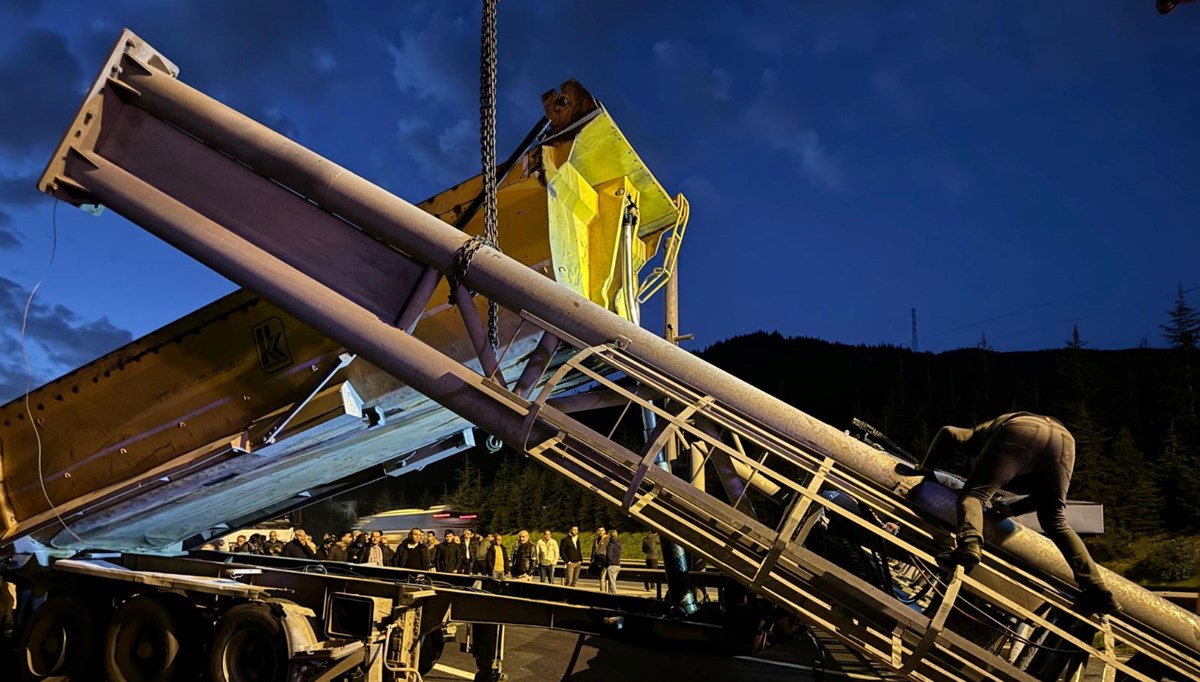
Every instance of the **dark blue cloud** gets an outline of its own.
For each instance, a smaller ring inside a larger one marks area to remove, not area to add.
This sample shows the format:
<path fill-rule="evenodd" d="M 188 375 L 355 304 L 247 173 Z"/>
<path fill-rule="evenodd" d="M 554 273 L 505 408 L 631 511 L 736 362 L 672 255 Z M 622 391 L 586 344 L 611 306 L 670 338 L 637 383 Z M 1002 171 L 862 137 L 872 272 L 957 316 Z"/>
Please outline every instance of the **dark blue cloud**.
<path fill-rule="evenodd" d="M 66 305 L 45 303 L 37 299 L 29 302 L 29 291 L 14 281 L 0 276 L 0 388 L 0 404 L 24 392 L 27 376 L 23 355 L 28 349 L 39 361 L 34 368 L 33 386 L 38 386 L 44 380 L 82 365 L 131 341 L 133 337 L 129 331 L 115 326 L 108 318 L 86 319 Z M 20 336 L 23 322 L 25 326 L 25 339 Z"/>
<path fill-rule="evenodd" d="M 13 250 L 21 247 L 21 242 L 11 227 L 14 221 L 10 215 L 0 209 L 0 250 Z"/>
<path fill-rule="evenodd" d="M 0 18 L 7 14 L 13 17 L 25 19 L 37 14 L 40 10 L 43 3 L 39 0 L 2 0 L 0 3 Z"/>
<path fill-rule="evenodd" d="M 68 49 L 65 36 L 43 29 L 31 29 L 0 53 L 0 112 L 4 112 L 0 133 L 0 152 L 23 156 L 34 150 L 49 150 L 67 126 L 83 92 L 84 79 L 78 62 Z"/>
<path fill-rule="evenodd" d="M 0 204 L 19 205 L 30 204 L 47 201 L 46 196 L 37 190 L 36 177 L 31 173 L 13 176 L 0 174 Z"/>

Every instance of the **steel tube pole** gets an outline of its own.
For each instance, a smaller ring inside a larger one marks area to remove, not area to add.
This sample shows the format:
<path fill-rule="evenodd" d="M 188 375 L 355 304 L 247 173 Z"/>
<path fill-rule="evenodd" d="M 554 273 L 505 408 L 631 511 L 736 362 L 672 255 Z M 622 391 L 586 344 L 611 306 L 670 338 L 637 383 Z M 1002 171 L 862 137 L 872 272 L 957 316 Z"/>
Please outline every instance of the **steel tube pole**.
<path fill-rule="evenodd" d="M 693 613 L 698 607 L 693 591 L 689 572 L 692 562 L 684 547 L 664 536 L 660 538 L 664 570 L 667 578 L 670 600 L 686 613 Z M 664 340 L 673 345 L 677 345 L 678 327 L 678 280 L 673 276 L 668 279 L 664 296 Z M 668 470 L 682 473 L 682 463 L 679 457 L 679 442 L 673 437 L 667 440 L 664 452 Z M 701 491 L 706 490 L 702 467 L 697 473 L 694 458 L 689 458 L 689 480 Z"/>

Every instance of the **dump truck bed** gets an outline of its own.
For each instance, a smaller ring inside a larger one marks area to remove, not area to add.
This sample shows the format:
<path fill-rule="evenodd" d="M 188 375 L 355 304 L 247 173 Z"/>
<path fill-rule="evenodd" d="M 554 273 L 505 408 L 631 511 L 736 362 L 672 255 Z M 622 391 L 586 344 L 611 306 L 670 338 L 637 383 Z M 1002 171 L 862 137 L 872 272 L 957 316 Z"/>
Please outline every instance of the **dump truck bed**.
<path fill-rule="evenodd" d="M 395 475 L 460 450 L 471 442 L 460 435 L 472 426 L 252 292 L 240 290 L 28 394 L 0 408 L 0 502 L 6 543 L 27 535 L 64 551 L 88 546 L 136 552 L 168 548 L 183 539 L 262 510 L 285 508 L 333 481 L 364 471 Z M 174 76 L 175 67 L 127 31 L 102 72 L 40 184 L 69 202 L 83 203 L 60 172 L 79 158 L 68 158 L 69 141 L 88 140 L 96 149 L 127 160 L 148 186 L 171 194 L 212 217 L 237 223 L 249 238 L 292 240 L 298 258 L 354 279 L 352 300 L 405 327 L 425 343 L 510 383 L 537 347 L 541 333 L 507 310 L 499 318 L 500 345 L 485 368 L 476 357 L 482 340 L 448 302 L 450 288 L 438 271 L 424 268 L 309 203 L 295 202 L 292 193 L 263 176 L 231 176 L 230 159 L 124 100 L 125 92 L 109 76 L 123 55 L 141 55 L 147 68 Z M 572 110 L 562 113 L 562 98 L 547 101 L 550 116 L 534 128 L 542 133 L 504 165 L 498 194 L 500 247 L 535 271 L 628 318 L 628 295 L 622 289 L 620 240 L 627 196 L 639 196 L 642 214 L 629 256 L 636 271 L 656 253 L 662 234 L 680 222 L 676 204 L 644 166 L 605 111 L 576 83 Z M 484 232 L 479 207 L 482 181 L 475 176 L 419 204 L 419 208 L 473 235 Z M 307 241 L 300 229 L 318 224 L 336 231 L 337 238 Z M 486 300 L 466 299 L 475 321 L 487 321 Z"/>

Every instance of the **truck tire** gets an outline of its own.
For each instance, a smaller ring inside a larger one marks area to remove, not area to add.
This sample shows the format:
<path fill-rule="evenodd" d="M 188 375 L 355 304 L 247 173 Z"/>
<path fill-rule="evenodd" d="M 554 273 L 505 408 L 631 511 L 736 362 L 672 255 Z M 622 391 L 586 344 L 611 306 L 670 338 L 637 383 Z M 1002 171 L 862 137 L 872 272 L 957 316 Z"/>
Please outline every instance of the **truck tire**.
<path fill-rule="evenodd" d="M 187 598 L 171 594 L 140 594 L 124 602 L 114 614 L 106 635 L 104 649 L 104 663 L 109 682 L 181 682 L 199 678 L 203 651 L 203 630 L 197 609 Z"/>
<path fill-rule="evenodd" d="M 215 631 L 210 658 L 210 671 L 213 682 L 286 682 L 290 679 L 291 659 L 287 636 L 281 617 L 266 604 L 249 603 L 233 606 L 221 618 Z"/>
<path fill-rule="evenodd" d="M 96 666 L 98 633 L 95 610 L 84 598 L 68 595 L 51 596 L 35 611 L 22 632 L 18 657 L 20 679 L 32 682 L 78 682 L 99 678 Z"/>

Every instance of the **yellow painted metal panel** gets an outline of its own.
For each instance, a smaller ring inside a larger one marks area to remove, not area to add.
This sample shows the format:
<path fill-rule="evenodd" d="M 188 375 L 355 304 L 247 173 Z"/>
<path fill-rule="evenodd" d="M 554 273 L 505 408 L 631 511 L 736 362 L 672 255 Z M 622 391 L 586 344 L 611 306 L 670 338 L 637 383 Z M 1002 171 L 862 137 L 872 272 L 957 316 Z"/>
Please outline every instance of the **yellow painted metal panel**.
<path fill-rule="evenodd" d="M 591 226 L 597 215 L 597 193 L 575 169 L 569 162 L 557 169 L 549 179 L 547 197 L 549 216 L 548 234 L 552 253 L 556 280 L 580 294 L 590 298 L 603 306 L 607 304 L 593 296 L 589 284 L 592 261 L 604 262 L 602 254 L 593 254 L 590 245 Z"/>
<path fill-rule="evenodd" d="M 571 150 L 569 160 L 589 183 L 595 186 L 627 176 L 640 195 L 640 211 L 641 215 L 639 235 L 644 238 L 673 226 L 677 215 L 677 209 L 671 197 L 655 178 L 631 146 L 607 112 L 603 111 L 587 124 L 575 138 Z"/>

